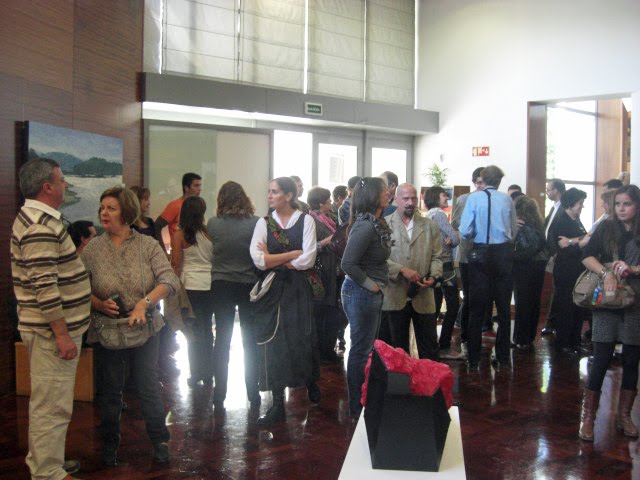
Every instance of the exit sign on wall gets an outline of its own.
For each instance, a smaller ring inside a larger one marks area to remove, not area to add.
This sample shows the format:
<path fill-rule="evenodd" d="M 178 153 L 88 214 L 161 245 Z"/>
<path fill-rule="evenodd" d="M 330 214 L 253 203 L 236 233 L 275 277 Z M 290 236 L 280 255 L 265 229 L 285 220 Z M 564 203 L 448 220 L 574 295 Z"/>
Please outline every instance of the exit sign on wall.
<path fill-rule="evenodd" d="M 323 114 L 322 108 L 322 104 L 317 103 L 305 102 L 305 114 L 307 115 L 322 116 Z"/>
<path fill-rule="evenodd" d="M 490 147 L 488 146 L 483 146 L 481 147 L 472 147 L 472 155 L 473 157 L 482 156 L 489 156 L 490 154 Z"/>

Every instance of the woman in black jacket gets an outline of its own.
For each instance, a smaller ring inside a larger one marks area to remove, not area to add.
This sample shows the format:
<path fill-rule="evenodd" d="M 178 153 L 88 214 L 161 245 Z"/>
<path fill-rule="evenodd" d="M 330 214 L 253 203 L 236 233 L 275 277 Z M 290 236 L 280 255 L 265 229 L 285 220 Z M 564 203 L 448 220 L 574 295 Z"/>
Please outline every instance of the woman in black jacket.
<path fill-rule="evenodd" d="M 563 195 L 561 201 L 562 208 L 557 214 L 548 233 L 548 245 L 552 254 L 557 253 L 554 268 L 554 281 L 555 291 L 553 301 L 557 306 L 556 348 L 560 353 L 579 354 L 587 353 L 580 348 L 580 337 L 582 324 L 585 316 L 584 310 L 573 303 L 572 295 L 573 289 L 578 277 L 584 268 L 581 262 L 582 258 L 582 249 L 588 244 L 590 237 L 587 233 L 579 218 L 586 196 L 584 191 L 574 188 L 569 188 Z"/>
<path fill-rule="evenodd" d="M 515 248 L 513 260 L 513 270 L 515 305 L 515 316 L 514 339 L 515 346 L 518 350 L 527 351 L 533 350 L 533 342 L 535 338 L 540 311 L 540 299 L 543 286 L 545 269 L 548 258 L 543 224 L 537 203 L 532 199 L 521 194 L 515 201 L 516 214 L 521 225 L 515 238 Z"/>

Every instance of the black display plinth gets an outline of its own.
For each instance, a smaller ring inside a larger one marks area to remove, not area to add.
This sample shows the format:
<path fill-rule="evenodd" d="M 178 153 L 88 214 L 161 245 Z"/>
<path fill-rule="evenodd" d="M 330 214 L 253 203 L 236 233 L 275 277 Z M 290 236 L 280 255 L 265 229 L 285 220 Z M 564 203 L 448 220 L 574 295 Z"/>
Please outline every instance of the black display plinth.
<path fill-rule="evenodd" d="M 372 355 L 372 360 L 367 389 L 367 401 L 364 414 L 372 466 L 377 469 L 427 471 L 438 472 L 450 421 L 444 397 L 440 389 L 432 396 L 411 395 L 409 391 L 409 375 L 388 371 L 374 348 Z"/>

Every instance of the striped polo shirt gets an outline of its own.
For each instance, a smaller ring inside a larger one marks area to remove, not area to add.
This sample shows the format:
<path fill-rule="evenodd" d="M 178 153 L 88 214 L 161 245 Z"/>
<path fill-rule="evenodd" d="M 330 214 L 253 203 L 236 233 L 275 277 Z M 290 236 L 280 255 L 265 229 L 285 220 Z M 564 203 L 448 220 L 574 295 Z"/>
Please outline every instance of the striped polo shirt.
<path fill-rule="evenodd" d="M 19 330 L 35 332 L 50 338 L 53 333 L 48 323 L 61 318 L 65 319 L 69 333 L 73 337 L 79 336 L 86 331 L 90 320 L 90 297 L 91 293 L 88 273 L 76 253 L 76 249 L 61 220 L 60 212 L 41 202 L 29 198 L 25 203 L 14 221 L 10 245 L 13 285 L 18 304 Z"/>

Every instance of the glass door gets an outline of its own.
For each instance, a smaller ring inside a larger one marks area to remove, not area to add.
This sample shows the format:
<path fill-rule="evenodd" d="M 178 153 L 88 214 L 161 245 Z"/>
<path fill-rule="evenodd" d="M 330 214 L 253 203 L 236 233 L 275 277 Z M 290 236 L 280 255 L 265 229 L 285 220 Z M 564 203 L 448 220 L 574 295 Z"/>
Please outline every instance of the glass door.
<path fill-rule="evenodd" d="M 332 190 L 339 185 L 347 185 L 349 178 L 361 174 L 362 152 L 362 135 L 348 135 L 314 134 L 314 184 Z"/>
<path fill-rule="evenodd" d="M 317 184 L 332 191 L 337 185 L 346 185 L 349 178 L 357 175 L 358 168 L 358 146 L 323 143 L 318 143 L 318 168 L 317 166 L 318 179 Z"/>

